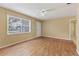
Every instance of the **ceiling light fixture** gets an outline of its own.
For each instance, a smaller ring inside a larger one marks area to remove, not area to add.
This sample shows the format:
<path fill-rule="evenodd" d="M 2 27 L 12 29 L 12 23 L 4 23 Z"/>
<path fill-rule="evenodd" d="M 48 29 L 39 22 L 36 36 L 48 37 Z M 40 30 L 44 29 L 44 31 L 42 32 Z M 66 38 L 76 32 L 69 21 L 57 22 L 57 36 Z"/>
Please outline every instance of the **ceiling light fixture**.
<path fill-rule="evenodd" d="M 48 12 L 47 11 L 46 9 L 42 9 L 40 13 L 42 16 L 46 16 L 44 15 Z"/>

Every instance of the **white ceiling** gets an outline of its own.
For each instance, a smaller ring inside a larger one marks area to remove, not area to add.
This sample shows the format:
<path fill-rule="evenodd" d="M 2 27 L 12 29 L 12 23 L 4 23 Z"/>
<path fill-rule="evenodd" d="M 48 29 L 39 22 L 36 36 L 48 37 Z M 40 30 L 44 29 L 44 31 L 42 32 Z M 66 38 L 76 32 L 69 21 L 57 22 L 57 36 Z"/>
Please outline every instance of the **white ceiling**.
<path fill-rule="evenodd" d="M 72 2 L 72 4 L 68 6 L 68 5 L 65 4 L 67 3 L 0 3 L 0 7 L 2 7 L 16 11 L 30 16 L 41 20 L 45 20 L 55 18 L 67 16 L 75 16 L 76 14 L 76 6 L 75 5 L 77 4 L 73 4 Z M 44 15 L 46 16 L 42 16 L 40 13 L 42 9 L 53 9 L 50 11 L 46 11 L 48 12 Z"/>

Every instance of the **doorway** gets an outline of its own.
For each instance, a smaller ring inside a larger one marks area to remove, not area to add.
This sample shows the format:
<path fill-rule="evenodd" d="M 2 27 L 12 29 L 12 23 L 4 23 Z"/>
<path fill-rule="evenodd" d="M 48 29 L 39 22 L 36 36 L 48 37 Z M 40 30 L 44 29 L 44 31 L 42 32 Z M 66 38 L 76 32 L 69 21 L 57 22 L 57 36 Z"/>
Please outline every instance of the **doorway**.
<path fill-rule="evenodd" d="M 36 21 L 36 35 L 37 37 L 41 36 L 41 22 L 37 21 Z"/>
<path fill-rule="evenodd" d="M 70 21 L 70 37 L 72 38 L 70 38 L 74 43 L 76 46 L 76 21 L 77 20 L 73 19 L 71 20 Z"/>

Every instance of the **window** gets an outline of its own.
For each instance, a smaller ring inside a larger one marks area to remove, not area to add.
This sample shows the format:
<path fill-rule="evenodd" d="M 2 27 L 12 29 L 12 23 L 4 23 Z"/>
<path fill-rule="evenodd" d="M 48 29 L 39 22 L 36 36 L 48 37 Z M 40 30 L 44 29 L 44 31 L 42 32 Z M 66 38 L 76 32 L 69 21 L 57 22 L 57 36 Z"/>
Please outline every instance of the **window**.
<path fill-rule="evenodd" d="M 7 34 L 13 34 L 24 33 L 31 32 L 31 20 L 28 20 L 21 18 L 9 15 L 7 17 Z"/>

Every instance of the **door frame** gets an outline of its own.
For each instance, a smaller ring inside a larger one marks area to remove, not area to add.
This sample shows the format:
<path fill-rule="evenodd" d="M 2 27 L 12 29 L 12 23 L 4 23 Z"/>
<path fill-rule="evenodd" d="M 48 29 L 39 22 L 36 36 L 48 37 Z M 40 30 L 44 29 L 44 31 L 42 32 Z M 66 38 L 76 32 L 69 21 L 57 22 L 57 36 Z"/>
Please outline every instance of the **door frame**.
<path fill-rule="evenodd" d="M 41 22 L 40 21 L 36 21 L 36 37 L 40 37 L 42 33 L 41 32 Z"/>

